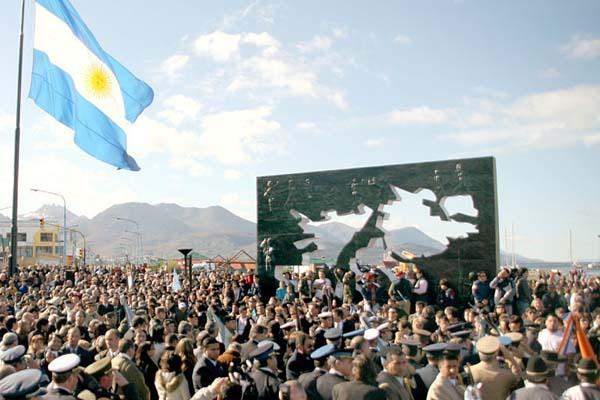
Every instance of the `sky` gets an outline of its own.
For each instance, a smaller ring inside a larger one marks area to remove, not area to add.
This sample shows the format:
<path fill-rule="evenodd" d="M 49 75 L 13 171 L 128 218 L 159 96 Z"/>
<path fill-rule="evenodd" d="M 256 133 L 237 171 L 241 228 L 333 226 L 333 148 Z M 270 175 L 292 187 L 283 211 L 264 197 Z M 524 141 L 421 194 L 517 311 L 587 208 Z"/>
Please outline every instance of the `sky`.
<path fill-rule="evenodd" d="M 499 228 L 502 247 L 506 230 L 514 226 L 515 252 L 548 260 L 569 260 L 569 228 L 573 233 L 574 252 L 577 259 L 597 258 L 600 251 L 600 5 L 598 1 L 501 1 L 445 0 L 360 2 L 356 1 L 241 1 L 71 0 L 104 49 L 154 89 L 156 99 L 128 132 L 128 150 L 142 168 L 139 172 L 121 171 L 88 156 L 73 143 L 73 133 L 46 115 L 27 97 L 32 54 L 33 1 L 27 0 L 25 35 L 19 212 L 27 213 L 58 199 L 30 191 L 31 186 L 64 194 L 71 211 L 91 217 L 114 204 L 133 201 L 202 207 L 219 204 L 247 219 L 255 220 L 256 176 L 493 155 L 497 161 Z M 4 1 L 0 25 L 0 210 L 11 205 L 18 43 L 19 0 Z"/>

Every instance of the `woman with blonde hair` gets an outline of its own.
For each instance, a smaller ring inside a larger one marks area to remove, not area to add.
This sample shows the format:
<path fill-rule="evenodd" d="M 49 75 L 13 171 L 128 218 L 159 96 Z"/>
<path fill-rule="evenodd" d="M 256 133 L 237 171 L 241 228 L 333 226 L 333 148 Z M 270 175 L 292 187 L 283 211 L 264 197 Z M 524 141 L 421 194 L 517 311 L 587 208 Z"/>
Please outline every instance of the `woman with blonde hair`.
<path fill-rule="evenodd" d="M 162 354 L 160 361 L 160 369 L 156 374 L 155 381 L 155 385 L 158 394 L 159 400 L 190 400 L 190 393 L 188 388 L 188 384 L 185 377 L 182 372 L 182 362 L 181 357 L 171 350 L 167 350 Z"/>

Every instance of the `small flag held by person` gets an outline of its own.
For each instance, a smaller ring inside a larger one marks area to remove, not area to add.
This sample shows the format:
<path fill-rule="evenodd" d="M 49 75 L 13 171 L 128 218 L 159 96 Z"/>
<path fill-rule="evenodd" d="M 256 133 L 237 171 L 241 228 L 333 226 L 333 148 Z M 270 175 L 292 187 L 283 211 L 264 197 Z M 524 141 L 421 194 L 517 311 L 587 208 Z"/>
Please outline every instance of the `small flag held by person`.
<path fill-rule="evenodd" d="M 63 124 L 74 130 L 76 145 L 95 158 L 122 169 L 137 171 L 141 169 L 127 151 L 127 140 L 125 130 L 153 100 L 154 94 L 150 87 L 131 73 L 103 49 L 68 0 L 35 0 L 35 30 L 32 77 L 29 96 L 37 105 Z"/>
<path fill-rule="evenodd" d="M 176 293 L 180 291 L 181 289 L 181 284 L 177 273 L 175 269 L 173 271 L 172 288 L 172 292 Z"/>

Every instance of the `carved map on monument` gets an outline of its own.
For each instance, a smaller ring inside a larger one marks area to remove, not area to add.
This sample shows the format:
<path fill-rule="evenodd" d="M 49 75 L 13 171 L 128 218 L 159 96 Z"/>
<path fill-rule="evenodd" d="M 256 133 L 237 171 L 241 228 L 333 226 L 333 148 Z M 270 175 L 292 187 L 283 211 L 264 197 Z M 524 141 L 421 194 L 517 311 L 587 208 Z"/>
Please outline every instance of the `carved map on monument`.
<path fill-rule="evenodd" d="M 493 157 L 387 166 L 264 177 L 257 178 L 258 228 L 258 262 L 260 275 L 269 276 L 273 265 L 297 265 L 308 259 L 307 255 L 324 250 L 328 245 L 323 241 L 326 235 L 316 238 L 316 230 L 333 215 L 338 219 L 347 217 L 354 221 L 340 250 L 335 248 L 335 265 L 347 267 L 362 253 L 371 251 L 372 245 L 394 251 L 394 258 L 406 261 L 393 245 L 393 226 L 389 226 L 397 214 L 402 214 L 403 202 L 416 201 L 426 217 L 423 221 L 434 225 L 436 231 L 447 233 L 447 237 L 440 237 L 433 251 L 417 252 L 417 258 L 410 260 L 421 266 L 435 278 L 445 277 L 454 281 L 462 280 L 468 271 L 485 270 L 491 274 L 495 272 L 497 256 L 496 198 L 495 187 L 495 166 Z"/>

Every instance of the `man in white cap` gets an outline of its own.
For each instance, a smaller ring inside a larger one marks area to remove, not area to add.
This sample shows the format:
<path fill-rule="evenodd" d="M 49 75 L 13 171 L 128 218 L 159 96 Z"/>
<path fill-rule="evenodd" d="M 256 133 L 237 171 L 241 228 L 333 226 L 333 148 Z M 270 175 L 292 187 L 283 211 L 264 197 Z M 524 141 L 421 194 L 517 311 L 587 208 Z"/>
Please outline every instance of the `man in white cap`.
<path fill-rule="evenodd" d="M 69 353 L 56 358 L 48 365 L 48 369 L 52 374 L 52 381 L 47 388 L 47 394 L 42 397 L 45 400 L 76 400 L 74 393 L 78 380 L 78 369 L 80 362 L 80 357 L 74 353 Z"/>

